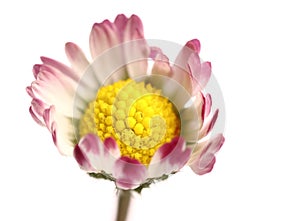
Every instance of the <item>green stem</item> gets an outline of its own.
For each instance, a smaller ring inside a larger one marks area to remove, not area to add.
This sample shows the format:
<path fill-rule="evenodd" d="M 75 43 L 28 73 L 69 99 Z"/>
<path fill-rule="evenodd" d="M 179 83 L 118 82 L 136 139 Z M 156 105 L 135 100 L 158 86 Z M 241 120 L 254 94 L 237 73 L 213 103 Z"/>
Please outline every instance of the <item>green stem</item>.
<path fill-rule="evenodd" d="M 119 190 L 118 193 L 118 207 L 116 221 L 126 221 L 128 215 L 130 204 L 132 193 L 130 190 Z"/>

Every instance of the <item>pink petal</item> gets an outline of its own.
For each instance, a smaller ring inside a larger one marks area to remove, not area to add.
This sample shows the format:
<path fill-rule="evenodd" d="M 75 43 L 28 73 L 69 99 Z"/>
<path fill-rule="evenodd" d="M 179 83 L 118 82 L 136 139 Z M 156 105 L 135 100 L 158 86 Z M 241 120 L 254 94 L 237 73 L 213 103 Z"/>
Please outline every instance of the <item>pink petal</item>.
<path fill-rule="evenodd" d="M 191 54 L 188 60 L 188 67 L 190 71 L 195 82 L 195 87 L 194 85 L 195 90 L 200 90 L 196 87 L 199 85 L 201 89 L 205 88 L 205 87 L 209 80 L 211 75 L 211 63 L 209 62 L 205 62 L 201 63 L 200 58 L 198 54 L 194 53 L 195 54 Z"/>
<path fill-rule="evenodd" d="M 153 58 L 154 62 L 152 70 L 152 74 L 158 74 L 168 76 L 172 75 L 171 74 L 171 68 L 169 62 L 169 60 L 167 56 L 163 54 L 162 50 L 160 48 L 152 47 L 151 46 L 151 50 L 150 57 Z"/>
<path fill-rule="evenodd" d="M 210 94 L 206 94 L 204 102 L 203 111 L 203 119 L 209 115 L 211 111 L 212 101 L 211 95 Z"/>
<path fill-rule="evenodd" d="M 73 125 L 70 119 L 62 115 L 56 111 L 54 106 L 51 106 L 51 107 L 45 110 L 43 116 L 44 121 L 46 126 L 51 133 L 52 135 L 53 141 L 59 151 L 62 155 L 71 156 L 73 153 L 74 145 L 73 141 L 75 140 L 74 130 Z"/>
<path fill-rule="evenodd" d="M 127 69 L 130 77 L 133 77 L 138 75 L 147 74 L 147 63 L 148 63 L 147 59 L 150 53 L 150 49 L 144 37 L 143 30 L 143 26 L 141 21 L 139 17 L 133 14 L 128 20 L 124 32 L 124 37 L 123 41 L 124 43 L 123 48 L 124 46 L 125 61 L 127 65 Z"/>
<path fill-rule="evenodd" d="M 204 120 L 206 124 L 208 120 L 209 119 L 208 117 L 211 112 L 212 101 L 211 96 L 210 94 L 206 94 L 205 97 L 201 91 L 198 91 L 195 97 L 194 105 L 198 112 L 198 119 L 201 119 L 201 128 L 204 124 Z M 202 137 L 205 134 L 201 134 Z M 204 130 L 205 129 L 201 130 L 204 131 Z M 207 132 L 207 129 L 206 130 Z"/>
<path fill-rule="evenodd" d="M 199 81 L 201 82 L 201 86 L 204 88 L 208 82 L 211 76 L 212 71 L 211 68 L 211 62 L 205 61 L 207 62 L 203 62 L 201 66 L 201 72 L 197 74 L 199 74 Z"/>
<path fill-rule="evenodd" d="M 195 95 L 194 106 L 198 112 L 198 120 L 199 118 L 202 122 L 202 124 L 203 124 L 205 112 L 204 110 L 205 108 L 205 98 L 202 92 L 200 91 L 198 91 Z"/>
<path fill-rule="evenodd" d="M 32 83 L 31 87 L 27 87 L 27 92 L 32 98 L 36 98 L 40 100 L 44 103 L 48 105 L 55 105 L 60 112 L 72 117 L 73 107 L 72 103 L 74 94 L 77 87 L 77 82 L 72 79 L 70 75 L 72 71 L 66 66 L 52 59 L 48 58 L 42 57 L 43 64 L 39 65 L 35 65 L 33 69 L 37 80 Z M 66 74 L 69 70 L 70 74 Z M 66 105 L 67 102 L 71 105 Z"/>
<path fill-rule="evenodd" d="M 35 98 L 33 98 L 31 102 L 31 107 L 30 105 L 29 111 L 31 115 L 36 122 L 42 126 L 46 126 L 45 125 L 43 118 L 44 112 L 49 106 L 44 103 L 40 100 Z"/>
<path fill-rule="evenodd" d="M 144 37 L 144 31 L 143 24 L 141 20 L 138 16 L 134 15 L 132 15 L 128 20 L 125 27 L 124 32 L 124 42 L 129 41 L 135 40 L 138 39 L 143 39 Z"/>
<path fill-rule="evenodd" d="M 35 96 L 32 90 L 32 88 L 33 87 L 29 86 L 27 88 L 26 86 L 26 91 L 30 97 L 35 98 Z"/>
<path fill-rule="evenodd" d="M 41 65 L 37 65 L 39 66 L 39 72 L 37 76 L 37 80 L 54 78 L 62 84 L 63 84 L 67 91 L 74 91 L 77 86 L 80 77 L 78 73 L 61 63 L 52 59 L 44 57 L 42 57 L 42 61 L 45 62 Z"/>
<path fill-rule="evenodd" d="M 121 14 L 117 16 L 114 22 L 118 31 L 119 35 L 119 39 L 123 39 L 124 36 L 123 36 L 126 25 L 128 21 L 128 18 L 123 14 Z"/>
<path fill-rule="evenodd" d="M 81 76 L 89 65 L 89 63 L 87 59 L 81 49 L 75 44 L 71 42 L 65 44 L 65 51 L 67 56 L 69 60 L 72 65 L 72 68 Z"/>
<path fill-rule="evenodd" d="M 108 155 L 109 154 L 113 156 L 115 158 L 119 158 L 120 156 L 120 151 L 118 146 L 116 142 L 113 138 L 109 137 L 104 140 L 104 147 L 105 149 L 104 154 Z"/>
<path fill-rule="evenodd" d="M 120 157 L 116 162 L 113 175 L 116 179 L 116 184 L 118 188 L 127 190 L 128 189 L 133 189 L 137 187 L 145 181 L 147 176 L 147 170 L 145 166 L 138 161 L 134 159 L 132 159 L 128 157 Z"/>
<path fill-rule="evenodd" d="M 55 108 L 54 106 L 50 106 L 49 108 L 44 111 L 43 116 L 44 121 L 46 126 L 50 132 L 52 132 L 51 129 L 51 125 L 54 120 L 53 117 L 54 113 L 52 112 L 55 112 Z"/>
<path fill-rule="evenodd" d="M 105 171 L 105 172 L 110 174 L 112 173 L 115 162 L 120 156 L 119 148 L 118 148 L 116 143 L 114 139 L 112 138 L 107 138 L 104 142 L 104 144 L 99 138 L 99 137 L 93 134 L 88 134 L 81 138 L 81 139 L 78 145 L 79 148 L 86 161 L 90 164 L 93 169 L 97 171 Z"/>
<path fill-rule="evenodd" d="M 93 134 L 88 134 L 82 139 L 80 141 L 78 145 L 83 152 L 88 155 L 89 154 L 91 154 L 91 156 L 99 155 L 100 153 L 100 146 L 103 145 L 99 142 L 101 142 L 97 136 Z"/>
<path fill-rule="evenodd" d="M 195 49 L 196 50 L 200 49 L 200 41 L 199 43 L 197 39 L 195 39 L 186 43 L 186 44 L 181 50 L 177 56 L 175 60 L 174 64 L 172 68 L 172 78 L 181 83 L 184 88 L 192 95 L 194 95 L 195 94 L 193 86 L 193 78 L 191 74 L 192 73 L 189 73 L 190 70 L 188 65 L 188 61 L 191 55 L 196 53 Z"/>
<path fill-rule="evenodd" d="M 175 66 L 177 66 L 177 70 L 176 68 L 174 72 L 178 72 L 176 78 L 180 83 L 181 81 L 185 84 L 182 85 L 193 95 L 194 95 L 201 89 L 205 87 L 211 75 L 211 67 L 209 62 L 201 63 L 199 55 L 200 50 L 201 46 L 199 41 L 196 39 L 187 42 L 178 55 L 175 61 Z M 191 75 L 187 78 L 186 74 Z"/>
<path fill-rule="evenodd" d="M 51 85 L 50 83 L 34 82 L 33 81 L 32 86 L 33 90 L 36 97 L 46 103 L 50 105 L 55 105 L 60 112 L 66 114 L 64 115 L 72 116 L 73 109 L 71 99 L 71 97 L 64 96 L 66 95 L 63 91 L 61 87 L 54 85 L 56 84 Z"/>
<path fill-rule="evenodd" d="M 39 64 L 35 64 L 33 67 L 33 71 L 32 69 L 35 79 L 36 79 L 40 71 L 40 69 L 41 65 Z"/>
<path fill-rule="evenodd" d="M 148 169 L 149 175 L 150 178 L 155 177 L 160 177 L 165 174 L 170 174 L 170 173 L 179 171 L 187 162 L 189 158 L 192 151 L 192 149 L 190 148 L 186 148 L 185 140 L 184 139 L 180 137 L 176 137 L 169 143 L 167 143 L 161 146 L 156 152 L 151 161 Z"/>
<path fill-rule="evenodd" d="M 175 63 L 172 67 L 172 72 L 171 76 L 173 80 L 175 80 L 183 86 L 188 92 L 188 93 L 192 95 L 193 94 L 192 79 L 189 73 Z"/>
<path fill-rule="evenodd" d="M 71 79 L 72 79 L 76 82 L 78 82 L 80 80 L 80 76 L 70 68 L 67 66 L 61 63 L 50 58 L 45 57 L 41 57 L 42 62 L 46 65 L 50 66 L 58 70 L 63 74 Z"/>
<path fill-rule="evenodd" d="M 191 49 L 195 52 L 198 53 L 200 53 L 201 45 L 199 40 L 197 39 L 193 39 L 191 40 L 186 43 L 186 47 L 190 48 Z"/>
<path fill-rule="evenodd" d="M 101 23 L 95 23 L 92 29 L 90 36 L 90 49 L 93 60 L 94 59 L 103 53 L 104 51 L 113 47 L 120 43 L 119 35 L 115 25 L 109 21 L 107 20 L 106 20 Z"/>
<path fill-rule="evenodd" d="M 35 113 L 41 117 L 42 117 L 45 110 L 45 109 L 49 108 L 49 106 L 43 103 L 41 100 L 37 99 L 33 99 L 31 103 L 31 107 L 32 107 Z"/>
<path fill-rule="evenodd" d="M 200 139 L 206 136 L 212 129 L 213 128 L 216 121 L 218 117 L 219 110 L 217 109 L 214 113 L 210 118 L 206 118 L 204 122 L 204 124 L 200 131 L 199 138 Z"/>
<path fill-rule="evenodd" d="M 73 152 L 74 157 L 81 168 L 82 169 L 86 171 L 92 172 L 96 172 L 96 171 L 91 165 L 87 157 L 84 153 L 84 151 L 83 153 L 78 145 L 77 144 L 74 150 L 74 154 Z"/>
<path fill-rule="evenodd" d="M 39 73 L 37 76 L 37 80 L 32 83 L 30 94 L 32 91 L 33 97 L 34 97 L 40 100 L 44 103 L 50 105 L 55 105 L 58 110 L 66 115 L 72 116 L 73 112 L 73 107 L 72 103 L 76 88 L 76 83 L 69 78 L 65 76 L 58 70 L 53 67 L 46 65 L 41 65 Z"/>
<path fill-rule="evenodd" d="M 60 70 L 52 66 L 51 66 L 44 64 L 40 66 L 40 70 L 37 80 L 49 80 L 54 79 L 60 83 L 60 84 L 64 85 L 64 89 L 68 92 L 73 96 L 73 94 L 77 86 L 78 82 L 77 82 L 70 78 L 62 72 L 64 70 Z"/>
<path fill-rule="evenodd" d="M 185 65 L 189 58 L 191 54 L 197 53 L 197 55 L 200 51 L 201 44 L 200 43 L 198 39 L 193 39 L 189 41 L 188 41 L 179 53 L 177 58 L 182 62 L 183 66 Z"/>
<path fill-rule="evenodd" d="M 203 148 L 203 149 L 190 166 L 191 168 L 196 174 L 201 175 L 208 173 L 212 170 L 215 163 L 216 159 L 214 154 L 219 151 L 223 144 L 225 139 L 224 138 L 222 134 L 218 134 L 217 136 L 208 142 L 206 144 Z"/>
<path fill-rule="evenodd" d="M 188 70 L 188 60 L 189 60 L 191 55 L 196 54 L 198 54 L 200 50 L 200 43 L 197 39 L 193 39 L 193 40 L 188 41 L 185 45 L 181 50 L 177 56 L 175 60 L 175 65 L 176 65 L 186 71 Z"/>
<path fill-rule="evenodd" d="M 45 123 L 41 120 L 40 116 L 36 114 L 33 110 L 32 106 L 30 106 L 29 111 L 31 115 L 35 122 L 42 126 L 45 126 Z"/>
<path fill-rule="evenodd" d="M 137 16 L 136 15 L 132 15 L 128 20 L 124 29 L 124 42 L 140 39 L 144 39 L 144 35 L 143 26 L 141 19 Z"/>

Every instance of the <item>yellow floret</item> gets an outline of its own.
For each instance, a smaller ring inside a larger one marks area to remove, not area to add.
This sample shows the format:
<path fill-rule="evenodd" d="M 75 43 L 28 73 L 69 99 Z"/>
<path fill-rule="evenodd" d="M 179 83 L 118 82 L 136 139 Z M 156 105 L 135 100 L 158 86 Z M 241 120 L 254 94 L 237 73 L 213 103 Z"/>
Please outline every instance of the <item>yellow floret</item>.
<path fill-rule="evenodd" d="M 135 134 L 139 135 L 143 134 L 144 127 L 141 123 L 137 123 L 134 128 L 134 130 Z"/>
<path fill-rule="evenodd" d="M 144 119 L 143 117 L 142 123 L 143 125 L 147 130 L 150 126 L 150 122 L 151 118 L 150 117 L 146 117 Z"/>
<path fill-rule="evenodd" d="M 112 125 L 113 119 L 113 117 L 111 116 L 107 116 L 105 119 L 105 124 L 109 126 L 110 125 Z"/>
<path fill-rule="evenodd" d="M 140 100 L 136 102 L 136 106 L 137 110 L 142 111 L 144 111 L 147 106 L 148 106 L 147 102 L 143 99 Z"/>
<path fill-rule="evenodd" d="M 129 111 L 129 116 L 131 117 L 135 116 L 136 110 L 136 108 L 135 107 L 131 107 Z"/>
<path fill-rule="evenodd" d="M 136 123 L 136 119 L 132 117 L 128 117 L 127 120 L 127 127 L 131 128 L 132 129 L 133 129 Z"/>
<path fill-rule="evenodd" d="M 141 122 L 143 119 L 143 113 L 141 111 L 137 111 L 139 112 L 136 112 L 134 116 L 137 121 L 137 122 Z"/>
<path fill-rule="evenodd" d="M 117 121 L 116 122 L 115 127 L 117 131 L 121 131 L 125 129 L 125 126 L 124 121 L 119 120 Z"/>
<path fill-rule="evenodd" d="M 125 101 L 121 100 L 123 101 L 119 101 L 116 103 L 116 107 L 119 109 L 126 109 L 126 101 Z"/>
<path fill-rule="evenodd" d="M 117 112 L 114 113 L 114 116 L 117 118 L 115 119 L 121 120 L 126 118 L 126 115 L 124 111 L 125 110 L 119 109 L 115 111 Z"/>

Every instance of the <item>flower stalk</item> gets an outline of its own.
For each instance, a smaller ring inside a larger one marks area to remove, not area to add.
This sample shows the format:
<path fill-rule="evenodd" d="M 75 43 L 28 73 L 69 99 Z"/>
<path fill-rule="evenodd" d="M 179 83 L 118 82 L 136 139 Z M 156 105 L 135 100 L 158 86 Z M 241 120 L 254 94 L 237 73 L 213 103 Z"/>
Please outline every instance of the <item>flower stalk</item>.
<path fill-rule="evenodd" d="M 127 219 L 130 207 L 131 199 L 132 195 L 132 191 L 130 190 L 122 190 L 120 189 L 117 194 L 118 194 L 118 205 L 117 212 L 116 221 L 126 221 Z"/>

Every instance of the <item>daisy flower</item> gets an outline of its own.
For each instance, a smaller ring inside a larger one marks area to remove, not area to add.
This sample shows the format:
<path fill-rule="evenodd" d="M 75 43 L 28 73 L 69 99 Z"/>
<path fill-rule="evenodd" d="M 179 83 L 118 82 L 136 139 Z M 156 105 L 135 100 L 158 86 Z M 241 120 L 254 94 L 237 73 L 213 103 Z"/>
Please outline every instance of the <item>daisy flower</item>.
<path fill-rule="evenodd" d="M 211 76 L 211 62 L 202 62 L 199 57 L 200 43 L 197 39 L 190 40 L 181 49 L 176 57 L 171 61 L 159 46 L 153 46 L 144 38 L 142 22 L 138 16 L 133 15 L 129 18 L 122 14 L 117 16 L 113 22 L 106 20 L 100 23 L 96 23 L 92 28 L 89 41 L 91 58 L 87 58 L 81 49 L 74 43 L 66 43 L 65 48 L 66 54 L 70 62 L 70 66 L 61 63 L 51 58 L 41 57 L 41 64 L 34 65 L 33 72 L 35 79 L 26 90 L 32 99 L 29 111 L 34 120 L 39 124 L 46 127 L 52 135 L 54 143 L 61 154 L 74 156 L 80 167 L 94 177 L 107 179 L 113 181 L 118 189 L 139 191 L 154 182 L 165 179 L 171 174 L 178 172 L 183 166 L 188 165 L 197 175 L 202 175 L 211 171 L 215 163 L 215 154 L 221 147 L 224 141 L 223 134 L 210 135 L 218 116 L 218 110 L 212 111 L 212 100 L 211 95 L 205 92 L 205 87 Z"/>

